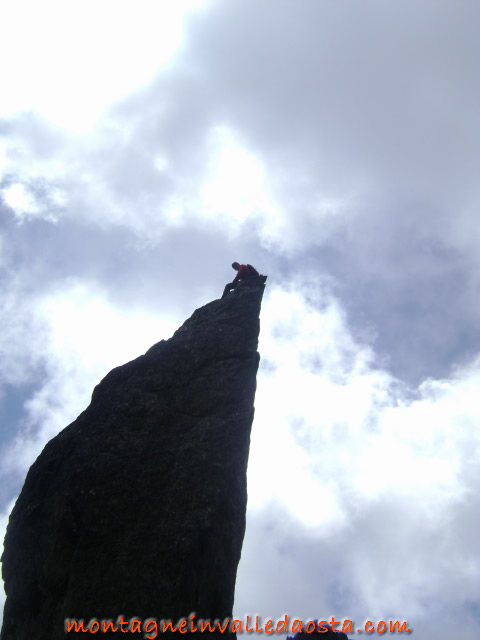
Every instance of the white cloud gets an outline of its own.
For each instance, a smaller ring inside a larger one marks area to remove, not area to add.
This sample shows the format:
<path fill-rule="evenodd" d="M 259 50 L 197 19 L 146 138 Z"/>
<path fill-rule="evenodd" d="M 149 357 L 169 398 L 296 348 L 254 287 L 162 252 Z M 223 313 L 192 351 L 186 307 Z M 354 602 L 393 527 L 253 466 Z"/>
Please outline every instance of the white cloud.
<path fill-rule="evenodd" d="M 208 166 L 201 186 L 200 199 L 202 203 L 202 213 L 204 217 L 216 219 L 219 224 L 224 224 L 227 228 L 231 225 L 237 232 L 248 218 L 253 217 L 257 220 L 267 217 L 274 218 L 276 211 L 276 207 L 269 192 L 267 171 L 258 157 L 248 151 L 232 130 L 224 126 L 216 126 L 211 132 L 208 141 L 206 155 Z"/>
<path fill-rule="evenodd" d="M 31 0 L 5 0 L 0 9 L 0 20 L 4 27 L 0 48 L 0 82 L 3 88 L 1 113 L 4 117 L 18 111 L 35 110 L 59 126 L 77 130 L 90 126 L 114 102 L 150 81 L 157 71 L 167 64 L 182 42 L 185 18 L 190 10 L 203 4 L 198 0 L 182 0 L 173 4 L 159 3 L 152 0 L 140 0 L 134 6 L 124 1 L 106 0 L 100 4 L 90 0 L 67 4 L 59 0 L 49 0 L 40 4 Z"/>
<path fill-rule="evenodd" d="M 37 374 L 41 359 L 40 353 L 41 339 L 41 328 L 32 313 L 33 301 L 25 298 L 25 291 L 17 276 L 12 273 L 8 285 L 8 289 L 3 296 L 0 303 L 0 307 L 2 314 L 2 330 L 0 334 L 0 355 L 2 362 L 2 367 L 0 371 L 0 384 L 21 385 L 31 383 Z M 8 256 L 5 261 L 8 265 Z"/>
<path fill-rule="evenodd" d="M 317 546 L 306 555 L 318 570 L 323 586 L 304 577 L 312 589 L 306 601 L 311 607 L 317 601 L 330 609 L 340 606 L 327 590 L 339 579 L 355 597 L 342 606 L 342 615 L 371 616 L 400 615 L 416 618 L 417 628 L 446 607 L 462 607 L 480 583 L 480 568 L 474 541 L 462 541 L 462 529 L 478 522 L 480 515 L 478 496 L 480 476 L 480 409 L 476 398 L 480 379 L 478 358 L 445 380 L 427 380 L 414 392 L 375 366 L 370 348 L 353 340 L 339 302 L 324 290 L 313 305 L 307 298 L 312 288 L 297 280 L 293 286 L 270 288 L 263 305 L 260 352 L 265 365 L 260 368 L 249 467 L 249 497 L 250 519 L 261 521 L 269 511 L 274 514 L 270 525 L 245 544 L 271 544 L 275 539 L 284 550 L 276 561 L 291 564 L 295 536 Z M 319 569 L 327 553 L 333 553 L 337 561 L 336 575 Z M 295 571 L 291 565 L 283 579 L 295 583 L 302 579 L 302 560 Z M 267 595 L 255 607 L 272 605 Z M 272 527 L 279 529 L 273 539 L 266 533 Z M 243 605 L 249 598 L 243 592 L 238 596 Z M 282 521 L 298 523 L 283 528 Z"/>
<path fill-rule="evenodd" d="M 42 203 L 38 199 L 32 190 L 27 188 L 23 183 L 14 183 L 1 190 L 4 201 L 13 211 L 18 222 L 22 223 L 33 218 L 42 218 L 51 222 L 57 222 L 56 216 L 46 210 Z M 57 202 L 62 203 L 59 191 L 55 190 L 54 197 Z"/>

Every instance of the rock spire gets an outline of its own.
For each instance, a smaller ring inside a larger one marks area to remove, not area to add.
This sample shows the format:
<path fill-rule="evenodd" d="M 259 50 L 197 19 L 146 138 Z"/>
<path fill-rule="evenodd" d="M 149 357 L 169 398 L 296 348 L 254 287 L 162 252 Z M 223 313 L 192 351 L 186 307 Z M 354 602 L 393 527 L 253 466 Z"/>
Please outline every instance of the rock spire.
<path fill-rule="evenodd" d="M 6 534 L 2 568 L 7 597 L 0 640 L 56 640 L 84 633 L 65 633 L 65 619 L 123 619 L 177 619 L 195 612 L 198 618 L 223 620 L 232 613 L 236 573 L 245 530 L 246 474 L 258 362 L 259 314 L 265 279 L 258 279 L 253 286 L 242 286 L 223 300 L 216 300 L 195 311 L 169 340 L 159 342 L 138 358 L 111 371 L 95 388 L 89 408 L 47 444 L 29 471 L 21 493 L 12 512 Z M 118 632 L 99 635 L 120 637 Z"/>

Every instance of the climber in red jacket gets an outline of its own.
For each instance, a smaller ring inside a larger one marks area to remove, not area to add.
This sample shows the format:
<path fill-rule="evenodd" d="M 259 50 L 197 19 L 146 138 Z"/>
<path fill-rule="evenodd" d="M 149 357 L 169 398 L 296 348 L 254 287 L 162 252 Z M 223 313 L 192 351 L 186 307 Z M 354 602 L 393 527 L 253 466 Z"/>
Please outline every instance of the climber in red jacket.
<path fill-rule="evenodd" d="M 232 282 L 227 284 L 224 289 L 222 297 L 223 298 L 227 296 L 230 290 L 235 289 L 236 286 L 246 279 L 254 277 L 259 276 L 258 272 L 255 268 L 250 265 L 246 264 L 240 264 L 237 262 L 232 262 L 232 268 L 236 270 L 237 274 Z"/>

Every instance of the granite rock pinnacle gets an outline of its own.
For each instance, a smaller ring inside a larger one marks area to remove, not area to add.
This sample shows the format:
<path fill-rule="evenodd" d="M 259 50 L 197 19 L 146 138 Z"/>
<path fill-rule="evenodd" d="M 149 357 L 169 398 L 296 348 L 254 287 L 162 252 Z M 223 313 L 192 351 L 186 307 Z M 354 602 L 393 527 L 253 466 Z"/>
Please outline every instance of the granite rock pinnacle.
<path fill-rule="evenodd" d="M 95 388 L 90 405 L 76 420 L 51 440 L 29 470 L 21 493 L 12 512 L 6 534 L 2 568 L 7 596 L 1 640 L 56 640 L 84 633 L 64 633 L 65 618 L 90 620 L 148 618 L 177 620 L 194 612 L 198 618 L 223 620 L 232 613 L 236 573 L 245 530 L 246 475 L 258 362 L 259 315 L 265 280 L 260 278 L 252 285 L 239 287 L 224 300 L 216 300 L 199 309 L 168 339 L 152 346 L 144 355 L 111 371 Z M 119 632 L 99 635 L 119 637 Z"/>

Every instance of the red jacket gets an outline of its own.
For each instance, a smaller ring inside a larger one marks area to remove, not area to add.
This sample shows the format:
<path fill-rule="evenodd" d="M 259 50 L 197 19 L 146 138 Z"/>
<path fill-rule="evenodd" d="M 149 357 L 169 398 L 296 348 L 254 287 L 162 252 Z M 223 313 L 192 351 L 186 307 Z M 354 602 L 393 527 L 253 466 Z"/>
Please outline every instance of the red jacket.
<path fill-rule="evenodd" d="M 233 281 L 234 282 L 235 282 L 240 279 L 248 277 L 251 275 L 250 272 L 248 265 L 241 264 L 237 272 L 237 274 Z"/>

